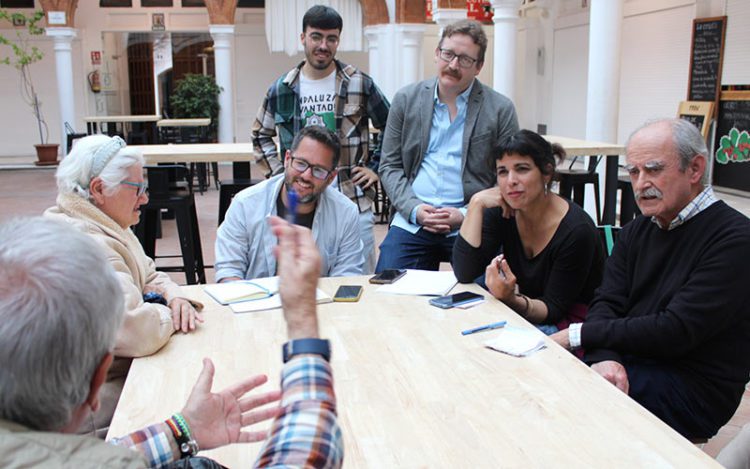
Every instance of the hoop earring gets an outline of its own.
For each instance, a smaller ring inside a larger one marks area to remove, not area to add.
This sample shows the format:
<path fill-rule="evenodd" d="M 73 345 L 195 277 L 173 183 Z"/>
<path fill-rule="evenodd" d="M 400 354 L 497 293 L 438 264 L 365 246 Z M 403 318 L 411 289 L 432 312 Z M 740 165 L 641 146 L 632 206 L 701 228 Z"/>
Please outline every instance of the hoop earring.
<path fill-rule="evenodd" d="M 549 192 L 549 187 L 546 183 L 544 186 L 544 195 L 547 196 Z"/>

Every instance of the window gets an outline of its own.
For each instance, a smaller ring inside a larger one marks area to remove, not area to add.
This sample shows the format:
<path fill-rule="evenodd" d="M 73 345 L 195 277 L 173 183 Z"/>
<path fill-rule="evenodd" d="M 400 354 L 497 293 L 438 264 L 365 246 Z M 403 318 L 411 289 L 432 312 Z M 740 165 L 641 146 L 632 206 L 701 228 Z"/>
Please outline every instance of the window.
<path fill-rule="evenodd" d="M 29 8 L 33 9 L 35 7 L 34 0 L 0 0 L 0 7 L 7 8 Z"/>
<path fill-rule="evenodd" d="M 132 7 L 132 0 L 100 0 L 100 7 Z"/>
<path fill-rule="evenodd" d="M 265 1 L 263 0 L 238 0 L 237 8 L 264 8 L 265 6 Z"/>
<path fill-rule="evenodd" d="M 172 7 L 173 5 L 173 1 L 171 0 L 141 0 L 141 6 L 144 7 Z"/>

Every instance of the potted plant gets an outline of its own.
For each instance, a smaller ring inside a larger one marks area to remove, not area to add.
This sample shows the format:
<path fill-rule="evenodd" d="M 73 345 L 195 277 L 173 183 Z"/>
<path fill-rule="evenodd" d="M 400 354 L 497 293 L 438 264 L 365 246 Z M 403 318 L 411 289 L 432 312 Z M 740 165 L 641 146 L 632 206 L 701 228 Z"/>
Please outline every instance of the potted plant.
<path fill-rule="evenodd" d="M 215 77 L 196 74 L 187 74 L 178 81 L 174 91 L 170 97 L 170 104 L 175 118 L 211 118 L 208 136 L 210 141 L 215 141 L 218 125 L 219 104 L 218 99 L 221 88 L 216 84 Z"/>
<path fill-rule="evenodd" d="M 29 43 L 30 36 L 44 34 L 44 29 L 37 24 L 44 18 L 44 11 L 37 11 L 30 15 L 19 13 L 11 13 L 5 9 L 0 9 L 0 19 L 8 22 L 15 27 L 20 25 L 25 27 L 15 29 L 16 38 L 10 38 L 0 33 L 0 44 L 8 47 L 11 53 L 0 59 L 0 63 L 12 66 L 19 71 L 21 86 L 21 97 L 29 105 L 36 120 L 40 138 L 40 144 L 35 145 L 38 159 L 36 165 L 57 165 L 58 144 L 47 144 L 49 134 L 47 125 L 41 109 L 41 103 L 35 89 L 31 72 L 31 65 L 41 60 L 44 55 L 39 49 Z"/>

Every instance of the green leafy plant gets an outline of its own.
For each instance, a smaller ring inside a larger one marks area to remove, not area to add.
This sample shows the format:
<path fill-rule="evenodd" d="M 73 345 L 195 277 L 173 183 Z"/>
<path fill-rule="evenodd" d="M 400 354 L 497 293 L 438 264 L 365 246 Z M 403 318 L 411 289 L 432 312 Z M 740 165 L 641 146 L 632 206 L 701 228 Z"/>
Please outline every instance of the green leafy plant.
<path fill-rule="evenodd" d="M 36 47 L 29 43 L 30 37 L 44 34 L 44 29 L 37 24 L 44 18 L 44 11 L 37 11 L 30 15 L 19 13 L 11 13 L 5 9 L 0 9 L 0 21 L 8 21 L 11 25 L 18 24 L 25 24 L 25 28 L 15 28 L 15 38 L 0 34 L 0 46 L 5 46 L 9 49 L 1 59 L 0 63 L 15 67 L 20 73 L 20 94 L 22 98 L 31 108 L 33 114 L 37 121 L 41 144 L 46 144 L 48 137 L 48 128 L 41 110 L 42 105 L 34 88 L 30 66 L 43 58 L 43 53 Z"/>
<path fill-rule="evenodd" d="M 750 161 L 750 135 L 745 129 L 741 132 L 736 128 L 732 128 L 728 134 L 720 137 L 720 147 L 717 151 L 715 156 L 717 163 L 726 164 L 730 162 L 743 162 Z"/>
<path fill-rule="evenodd" d="M 210 139 L 215 139 L 218 124 L 219 104 L 218 97 L 221 89 L 216 83 L 214 77 L 195 74 L 186 74 L 184 78 L 178 81 L 174 91 L 170 97 L 170 101 L 175 118 L 211 118 L 211 124 L 209 128 Z"/>

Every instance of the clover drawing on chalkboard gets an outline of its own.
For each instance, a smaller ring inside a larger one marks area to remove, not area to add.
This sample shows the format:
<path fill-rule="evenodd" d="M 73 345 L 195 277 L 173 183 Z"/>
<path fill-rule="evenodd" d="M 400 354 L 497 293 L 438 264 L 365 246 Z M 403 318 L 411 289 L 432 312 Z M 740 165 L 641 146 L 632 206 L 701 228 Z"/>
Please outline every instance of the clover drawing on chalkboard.
<path fill-rule="evenodd" d="M 720 142 L 720 147 L 716 154 L 716 161 L 722 164 L 726 164 L 730 162 L 743 162 L 750 161 L 750 135 L 745 129 L 741 132 L 736 128 L 732 128 L 728 134 L 721 137 Z"/>

